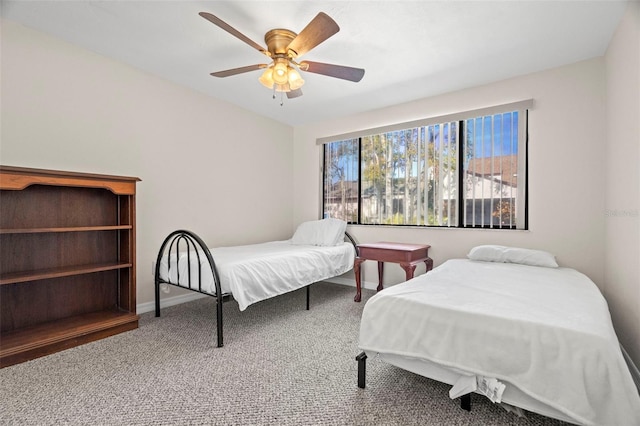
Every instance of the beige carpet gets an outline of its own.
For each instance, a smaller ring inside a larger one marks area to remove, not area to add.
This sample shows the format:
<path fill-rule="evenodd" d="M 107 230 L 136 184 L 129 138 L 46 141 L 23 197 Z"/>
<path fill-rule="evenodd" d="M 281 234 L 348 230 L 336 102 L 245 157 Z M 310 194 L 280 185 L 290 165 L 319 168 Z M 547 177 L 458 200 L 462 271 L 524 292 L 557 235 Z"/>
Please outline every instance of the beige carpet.
<path fill-rule="evenodd" d="M 357 348 L 359 321 L 364 303 L 373 293 L 365 290 L 362 303 L 353 303 L 354 288 L 320 282 L 311 287 L 311 311 L 304 310 L 305 292 L 301 290 L 256 304 L 240 313 L 234 301 L 225 304 L 225 347 L 215 348 L 215 306 L 212 297 L 163 309 L 161 319 L 150 313 L 142 315 L 139 329 L 25 363 L 0 370 L 0 424 L 9 425 L 557 425 L 562 423 L 533 414 L 520 418 L 474 394 L 472 412 L 461 410 L 458 402 L 448 398 L 449 386 L 423 378 L 371 358 L 367 362 L 367 389 L 357 388 Z"/>

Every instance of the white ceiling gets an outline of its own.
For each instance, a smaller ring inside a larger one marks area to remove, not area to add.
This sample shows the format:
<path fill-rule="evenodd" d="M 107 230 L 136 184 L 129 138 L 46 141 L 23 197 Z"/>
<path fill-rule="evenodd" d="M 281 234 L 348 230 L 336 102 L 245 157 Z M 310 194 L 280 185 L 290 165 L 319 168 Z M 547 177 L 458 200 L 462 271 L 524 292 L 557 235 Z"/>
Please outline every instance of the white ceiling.
<path fill-rule="evenodd" d="M 614 0 L 586 1 L 576 0 L 428 1 L 111 1 L 2 1 L 2 16 L 171 81 L 285 123 L 295 126 L 374 109 L 482 84 L 603 55 L 626 7 L 626 2 Z M 271 91 L 258 83 L 259 71 L 223 78 L 210 77 L 210 72 L 265 62 L 265 56 L 198 15 L 201 10 L 212 13 L 264 47 L 264 33 L 273 28 L 286 28 L 299 33 L 320 10 L 332 17 L 341 28 L 338 33 L 305 55 L 301 59 L 363 68 L 367 71 L 361 82 L 357 83 L 304 72 L 304 96 L 295 99 L 273 100 Z"/>

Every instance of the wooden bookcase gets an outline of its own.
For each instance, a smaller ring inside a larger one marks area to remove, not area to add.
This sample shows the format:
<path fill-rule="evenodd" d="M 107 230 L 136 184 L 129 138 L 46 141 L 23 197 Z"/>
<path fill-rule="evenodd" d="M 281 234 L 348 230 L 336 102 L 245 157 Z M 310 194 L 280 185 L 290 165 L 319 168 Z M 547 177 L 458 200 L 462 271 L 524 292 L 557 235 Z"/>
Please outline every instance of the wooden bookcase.
<path fill-rule="evenodd" d="M 138 178 L 0 166 L 0 367 L 8 366 L 136 328 L 140 317 L 136 314 L 135 209 L 135 194 Z"/>

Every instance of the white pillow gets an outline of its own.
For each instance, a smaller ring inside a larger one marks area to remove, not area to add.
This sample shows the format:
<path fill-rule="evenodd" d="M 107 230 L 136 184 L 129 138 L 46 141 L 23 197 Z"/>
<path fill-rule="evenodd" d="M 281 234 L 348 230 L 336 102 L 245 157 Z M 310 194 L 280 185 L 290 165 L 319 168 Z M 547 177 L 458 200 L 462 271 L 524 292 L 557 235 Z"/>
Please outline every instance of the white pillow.
<path fill-rule="evenodd" d="M 467 257 L 472 260 L 505 263 L 515 263 L 533 266 L 554 267 L 558 267 L 555 256 L 545 251 L 495 245 L 483 245 L 472 248 Z"/>
<path fill-rule="evenodd" d="M 318 220 L 305 222 L 299 225 L 294 234 L 291 240 L 291 244 L 302 245 L 333 246 L 340 244 L 344 239 L 347 223 L 341 220 L 332 218 Z"/>

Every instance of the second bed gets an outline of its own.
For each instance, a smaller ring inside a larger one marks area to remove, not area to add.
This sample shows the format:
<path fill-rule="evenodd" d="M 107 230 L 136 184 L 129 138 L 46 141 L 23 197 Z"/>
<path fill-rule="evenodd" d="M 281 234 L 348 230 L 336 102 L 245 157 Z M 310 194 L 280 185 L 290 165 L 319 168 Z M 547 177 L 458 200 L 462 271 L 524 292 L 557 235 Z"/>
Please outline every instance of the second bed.
<path fill-rule="evenodd" d="M 640 425 L 640 398 L 622 354 L 605 299 L 591 280 L 574 269 L 504 262 L 504 251 L 486 261 L 463 259 L 450 260 L 426 274 L 382 291 L 368 300 L 363 312 L 360 333 L 360 348 L 365 352 L 359 355 L 359 386 L 364 387 L 364 363 L 367 356 L 379 355 L 384 361 L 421 375 L 453 385 L 449 397 L 468 396 L 470 392 L 485 394 L 491 399 L 572 423 L 591 425 Z M 528 262 L 530 250 L 514 249 L 515 257 L 506 260 Z M 508 248 L 482 247 L 485 251 Z"/>

